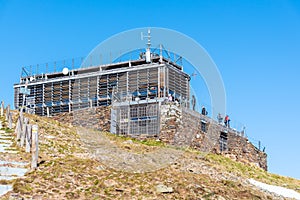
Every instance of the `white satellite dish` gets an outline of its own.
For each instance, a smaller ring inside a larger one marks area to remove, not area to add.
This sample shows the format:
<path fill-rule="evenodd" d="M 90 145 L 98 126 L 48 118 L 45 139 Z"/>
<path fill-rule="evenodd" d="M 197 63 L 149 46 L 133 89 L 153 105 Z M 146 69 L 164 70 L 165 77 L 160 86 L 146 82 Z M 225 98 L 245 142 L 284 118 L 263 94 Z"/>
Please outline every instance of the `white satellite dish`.
<path fill-rule="evenodd" d="M 62 69 L 64 70 L 61 72 L 65 75 L 68 75 L 69 71 L 70 70 L 66 67 Z"/>

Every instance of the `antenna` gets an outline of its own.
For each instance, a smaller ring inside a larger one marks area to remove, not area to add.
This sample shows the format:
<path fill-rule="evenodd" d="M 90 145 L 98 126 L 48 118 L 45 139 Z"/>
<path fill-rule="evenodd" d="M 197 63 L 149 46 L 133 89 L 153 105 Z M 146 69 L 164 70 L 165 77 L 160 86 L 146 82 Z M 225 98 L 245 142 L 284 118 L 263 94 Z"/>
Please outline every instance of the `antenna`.
<path fill-rule="evenodd" d="M 147 44 L 147 48 L 150 49 L 151 47 L 151 32 L 149 28 L 148 30 L 147 35 L 146 37 L 142 31 L 141 34 L 141 40 L 144 40 L 142 39 L 147 38 L 148 39 Z"/>
<path fill-rule="evenodd" d="M 147 35 L 148 41 L 147 46 L 150 51 L 151 43 L 151 33 L 149 28 L 148 30 L 148 37 Z"/>
<path fill-rule="evenodd" d="M 147 36 L 144 36 L 142 31 L 141 33 L 141 40 L 143 40 L 143 38 L 147 38 L 148 39 L 147 43 L 146 54 L 146 62 L 149 63 L 151 62 L 151 33 L 150 29 L 148 29 L 148 33 Z"/>

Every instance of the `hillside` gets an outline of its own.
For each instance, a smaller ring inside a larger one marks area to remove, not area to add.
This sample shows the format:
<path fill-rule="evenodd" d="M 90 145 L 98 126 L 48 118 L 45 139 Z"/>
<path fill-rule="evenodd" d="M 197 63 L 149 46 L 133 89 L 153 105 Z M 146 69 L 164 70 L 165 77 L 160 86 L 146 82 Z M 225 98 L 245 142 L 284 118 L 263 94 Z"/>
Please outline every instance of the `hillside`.
<path fill-rule="evenodd" d="M 26 115 L 30 120 L 31 124 L 38 124 L 40 128 L 39 133 L 39 143 L 40 151 L 38 168 L 27 172 L 24 177 L 8 181 L 4 181 L 0 184 L 12 184 L 14 189 L 0 198 L 3 199 L 124 199 L 247 199 L 284 199 L 284 198 L 253 186 L 248 180 L 253 179 L 265 183 L 284 187 L 300 192 L 300 180 L 285 177 L 269 173 L 255 166 L 243 164 L 217 154 L 205 154 L 189 149 L 183 149 L 167 146 L 158 141 L 152 140 L 140 141 L 128 138 L 116 136 L 109 133 L 95 131 L 82 128 L 78 128 L 48 118 L 31 115 Z M 14 139 L 12 147 L 17 148 L 18 154 L 11 158 L 7 158 L 2 152 L 1 159 L 30 161 L 30 156 L 21 149 L 16 147 Z M 14 136 L 13 132 L 4 127 L 6 133 Z M 14 112 L 14 120 L 18 113 Z M 2 117 L 3 125 L 7 125 Z"/>

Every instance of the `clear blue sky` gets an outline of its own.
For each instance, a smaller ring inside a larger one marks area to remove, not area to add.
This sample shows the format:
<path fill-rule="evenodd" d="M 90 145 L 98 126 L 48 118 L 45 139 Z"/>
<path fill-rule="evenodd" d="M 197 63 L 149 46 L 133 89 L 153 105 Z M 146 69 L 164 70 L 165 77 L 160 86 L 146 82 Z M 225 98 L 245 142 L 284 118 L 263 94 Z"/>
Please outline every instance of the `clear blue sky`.
<path fill-rule="evenodd" d="M 227 96 L 227 109 L 232 119 L 242 122 L 247 125 L 247 134 L 251 137 L 262 141 L 268 154 L 269 171 L 280 174 L 300 178 L 300 133 L 299 129 L 300 109 L 300 1 L 265 0 L 225 1 L 210 0 L 206 1 L 127 1 L 26 1 L 0 0 L 0 99 L 13 104 L 13 84 L 19 81 L 20 70 L 22 66 L 41 63 L 75 57 L 85 56 L 99 43 L 111 35 L 133 28 L 153 26 L 173 29 L 192 37 L 206 49 L 217 65 L 223 78 L 225 84 Z"/>

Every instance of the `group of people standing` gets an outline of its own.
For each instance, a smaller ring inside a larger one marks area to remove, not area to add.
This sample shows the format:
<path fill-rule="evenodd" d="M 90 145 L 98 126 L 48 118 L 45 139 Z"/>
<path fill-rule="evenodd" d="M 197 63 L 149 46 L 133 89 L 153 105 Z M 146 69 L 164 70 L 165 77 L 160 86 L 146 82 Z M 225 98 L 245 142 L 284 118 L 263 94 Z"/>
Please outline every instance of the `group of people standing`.
<path fill-rule="evenodd" d="M 224 119 L 224 125 L 229 128 L 230 128 L 230 119 L 228 115 L 226 115 Z M 223 118 L 221 114 L 219 113 L 217 117 L 219 124 L 222 124 Z M 201 114 L 203 115 L 207 115 L 208 113 L 206 110 L 206 109 L 203 105 L 202 108 Z"/>
<path fill-rule="evenodd" d="M 224 119 L 224 125 L 229 128 L 230 128 L 230 119 L 228 115 L 226 115 Z M 217 117 L 219 124 L 221 124 L 223 119 L 222 115 L 219 113 Z"/>

